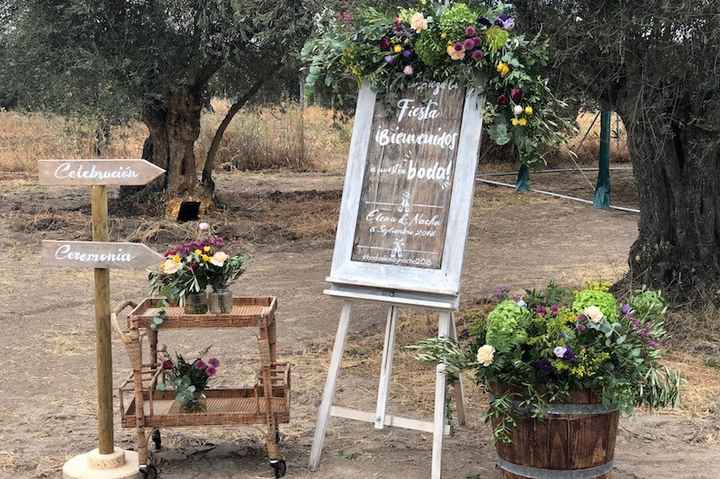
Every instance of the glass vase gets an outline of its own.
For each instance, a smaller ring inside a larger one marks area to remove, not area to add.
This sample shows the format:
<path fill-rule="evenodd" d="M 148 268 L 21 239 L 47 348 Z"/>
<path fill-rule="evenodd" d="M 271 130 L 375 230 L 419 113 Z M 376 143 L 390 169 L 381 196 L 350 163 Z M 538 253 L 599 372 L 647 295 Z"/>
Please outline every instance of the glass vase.
<path fill-rule="evenodd" d="M 184 300 L 184 310 L 185 314 L 206 314 L 208 311 L 208 299 L 206 293 L 202 292 L 203 293 L 191 293 L 186 296 Z"/>
<path fill-rule="evenodd" d="M 181 412 L 188 413 L 207 412 L 207 407 L 206 398 L 203 391 L 195 391 L 191 393 L 187 393 L 176 395 L 176 400 L 180 405 Z"/>
<path fill-rule="evenodd" d="M 233 299 L 231 290 L 218 288 L 218 289 L 211 292 L 209 296 L 209 311 L 213 314 L 227 314 L 231 313 L 233 305 Z"/>

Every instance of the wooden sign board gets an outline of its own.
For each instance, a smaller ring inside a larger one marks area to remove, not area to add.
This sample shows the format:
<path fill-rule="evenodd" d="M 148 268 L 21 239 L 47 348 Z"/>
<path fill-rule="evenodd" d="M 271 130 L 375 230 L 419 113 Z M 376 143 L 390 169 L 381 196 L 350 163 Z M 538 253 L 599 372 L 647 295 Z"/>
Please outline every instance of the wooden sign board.
<path fill-rule="evenodd" d="M 40 184 L 47 185 L 73 186 L 82 185 L 144 185 L 150 182 L 166 171 L 143 159 L 93 159 L 91 160 L 39 160 L 39 167 Z"/>
<path fill-rule="evenodd" d="M 455 86 L 444 84 L 418 84 L 389 107 L 365 84 L 360 92 L 343 193 L 342 203 L 331 272 L 328 281 L 339 286 L 369 287 L 456 296 L 459 290 L 465 244 L 473 195 L 475 172 L 482 125 L 482 98 L 472 91 L 467 92 Z"/>
<path fill-rule="evenodd" d="M 109 242 L 59 241 L 46 240 L 42 241 L 41 262 L 44 266 L 79 268 L 101 268 L 130 270 L 143 269 L 157 265 L 163 260 L 163 256 L 140 243 L 120 242 Z"/>

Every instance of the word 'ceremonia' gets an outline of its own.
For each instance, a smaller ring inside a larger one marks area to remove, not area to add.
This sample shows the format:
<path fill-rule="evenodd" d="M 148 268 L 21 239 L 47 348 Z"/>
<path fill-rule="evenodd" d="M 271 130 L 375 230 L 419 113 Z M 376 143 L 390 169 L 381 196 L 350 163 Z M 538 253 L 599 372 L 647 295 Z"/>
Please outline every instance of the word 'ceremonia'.
<path fill-rule="evenodd" d="M 134 257 L 129 253 L 118 249 L 117 253 L 97 253 L 74 251 L 71 245 L 60 245 L 55 252 L 55 259 L 62 261 L 64 260 L 81 262 L 86 263 L 130 263 Z"/>
<path fill-rule="evenodd" d="M 76 179 L 99 179 L 99 180 L 111 178 L 137 178 L 141 175 L 131 166 L 104 167 L 97 168 L 95 164 L 86 167 L 82 165 L 75 165 L 68 162 L 66 163 L 61 163 L 56 169 L 54 174 L 56 178 L 63 179 L 67 178 Z"/>

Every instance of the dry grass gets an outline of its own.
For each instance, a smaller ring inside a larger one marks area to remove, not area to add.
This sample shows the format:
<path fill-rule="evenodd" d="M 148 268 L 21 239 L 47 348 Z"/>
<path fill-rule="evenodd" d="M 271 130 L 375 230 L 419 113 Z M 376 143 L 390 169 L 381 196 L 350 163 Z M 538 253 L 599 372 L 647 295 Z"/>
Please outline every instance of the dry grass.
<path fill-rule="evenodd" d="M 600 131 L 600 119 L 597 112 L 581 112 L 577 119 L 578 132 L 574 137 L 569 139 L 568 143 L 559 149 L 554 161 L 549 161 L 551 165 L 559 164 L 577 163 L 582 165 L 595 166 L 599 155 Z M 618 120 L 617 114 L 613 114 L 611 124 L 611 163 L 626 163 L 630 161 L 630 156 L 626 141 L 626 131 L 623 122 Z"/>

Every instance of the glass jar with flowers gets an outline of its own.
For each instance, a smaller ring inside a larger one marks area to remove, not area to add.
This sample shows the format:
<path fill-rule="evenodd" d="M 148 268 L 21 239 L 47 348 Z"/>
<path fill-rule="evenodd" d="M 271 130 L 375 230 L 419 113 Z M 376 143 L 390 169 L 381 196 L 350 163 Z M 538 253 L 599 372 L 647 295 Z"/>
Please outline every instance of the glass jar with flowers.
<path fill-rule="evenodd" d="M 247 262 L 247 257 L 243 255 L 228 256 L 225 252 L 219 251 L 213 254 L 208 264 L 208 277 L 212 290 L 209 294 L 209 309 L 211 313 L 218 314 L 227 314 L 231 312 L 233 304 L 232 293 L 228 286 L 239 277 L 245 270 L 245 266 Z"/>
<path fill-rule="evenodd" d="M 217 373 L 220 363 L 217 358 L 211 358 L 206 361 L 200 357 L 208 353 L 205 349 L 195 360 L 188 362 L 181 354 L 177 353 L 174 361 L 166 352 L 162 365 L 164 376 L 164 381 L 158 384 L 158 389 L 162 391 L 174 386 L 175 394 L 175 399 L 182 412 L 192 413 L 199 412 L 205 412 L 207 408 L 204 392 L 209 382 Z"/>

